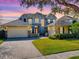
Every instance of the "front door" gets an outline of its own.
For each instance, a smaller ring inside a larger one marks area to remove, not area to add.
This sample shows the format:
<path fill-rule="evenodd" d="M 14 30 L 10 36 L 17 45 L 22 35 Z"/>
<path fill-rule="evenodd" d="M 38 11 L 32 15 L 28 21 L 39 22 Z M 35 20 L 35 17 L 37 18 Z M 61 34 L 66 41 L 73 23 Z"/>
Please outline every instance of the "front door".
<path fill-rule="evenodd" d="M 38 34 L 39 30 L 38 26 L 35 26 L 34 30 L 34 34 Z"/>

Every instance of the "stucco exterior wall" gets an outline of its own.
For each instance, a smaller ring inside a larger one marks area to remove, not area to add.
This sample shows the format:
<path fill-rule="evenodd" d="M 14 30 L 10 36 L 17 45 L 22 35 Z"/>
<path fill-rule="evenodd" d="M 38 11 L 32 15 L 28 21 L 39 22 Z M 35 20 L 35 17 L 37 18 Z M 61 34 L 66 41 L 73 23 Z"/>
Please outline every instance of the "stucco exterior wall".
<path fill-rule="evenodd" d="M 60 26 L 55 26 L 55 28 L 56 34 L 60 33 Z"/>
<path fill-rule="evenodd" d="M 67 26 L 48 26 L 48 31 L 49 35 L 60 34 L 64 34 L 65 32 L 65 34 L 69 32 L 68 28 L 70 27 Z"/>
<path fill-rule="evenodd" d="M 68 26 L 64 26 L 64 33 L 68 33 L 69 31 L 68 30 Z"/>
<path fill-rule="evenodd" d="M 55 27 L 53 26 L 48 26 L 48 34 L 51 35 L 55 34 L 56 32 L 55 31 Z"/>

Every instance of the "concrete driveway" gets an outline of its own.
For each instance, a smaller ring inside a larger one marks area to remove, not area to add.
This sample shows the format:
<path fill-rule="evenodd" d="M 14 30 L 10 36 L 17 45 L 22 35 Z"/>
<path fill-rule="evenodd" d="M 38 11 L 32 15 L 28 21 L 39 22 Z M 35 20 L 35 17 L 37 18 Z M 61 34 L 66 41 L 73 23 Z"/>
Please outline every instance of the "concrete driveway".
<path fill-rule="evenodd" d="M 32 40 L 25 40 L 23 41 L 7 41 L 3 43 L 0 47 L 0 59 L 27 59 L 31 58 L 40 57 L 43 55 L 41 54 L 40 53 L 35 47 L 32 43 Z"/>
<path fill-rule="evenodd" d="M 70 57 L 75 56 L 79 56 L 79 51 L 73 51 L 61 53 L 55 54 L 44 56 L 38 51 L 32 43 L 32 40 L 26 40 L 22 41 L 8 41 L 4 42 L 1 46 L 0 44 L 0 59 L 68 59 Z"/>

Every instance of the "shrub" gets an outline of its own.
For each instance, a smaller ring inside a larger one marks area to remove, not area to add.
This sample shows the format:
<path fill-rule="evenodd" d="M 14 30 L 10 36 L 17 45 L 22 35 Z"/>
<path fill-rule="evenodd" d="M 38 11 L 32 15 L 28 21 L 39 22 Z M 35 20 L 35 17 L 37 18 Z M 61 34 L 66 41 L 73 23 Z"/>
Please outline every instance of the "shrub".
<path fill-rule="evenodd" d="M 49 38 L 52 39 L 56 39 L 60 38 L 60 34 L 53 34 L 55 35 L 50 35 Z"/>
<path fill-rule="evenodd" d="M 50 35 L 49 38 L 52 39 L 79 39 L 79 34 L 57 34 L 53 35 Z"/>
<path fill-rule="evenodd" d="M 6 32 L 3 30 L 1 30 L 0 33 L 0 38 L 5 38 L 6 36 Z"/>
<path fill-rule="evenodd" d="M 71 27 L 72 33 L 77 33 L 78 35 L 79 31 L 79 22 L 76 22 L 72 24 Z"/>
<path fill-rule="evenodd" d="M 62 34 L 61 33 L 59 39 L 63 39 L 66 38 L 65 33 L 64 35 Z"/>
<path fill-rule="evenodd" d="M 49 38 L 52 39 L 56 39 L 56 35 L 50 35 Z"/>
<path fill-rule="evenodd" d="M 39 34 L 32 34 L 31 37 L 39 37 Z"/>
<path fill-rule="evenodd" d="M 79 39 L 79 34 L 75 34 L 75 38 L 78 39 Z"/>

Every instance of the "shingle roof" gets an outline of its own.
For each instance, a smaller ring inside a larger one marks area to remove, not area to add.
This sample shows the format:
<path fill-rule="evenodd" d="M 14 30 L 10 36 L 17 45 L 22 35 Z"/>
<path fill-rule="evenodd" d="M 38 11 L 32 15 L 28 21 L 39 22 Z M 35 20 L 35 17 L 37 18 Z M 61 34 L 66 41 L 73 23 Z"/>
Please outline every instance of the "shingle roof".
<path fill-rule="evenodd" d="M 41 17 L 39 18 L 43 19 L 45 15 L 41 14 L 43 13 L 38 13 L 38 12 L 34 14 L 34 18 L 37 17 Z"/>
<path fill-rule="evenodd" d="M 59 19 L 54 23 L 49 24 L 48 26 L 68 26 L 72 24 L 73 20 L 78 20 L 74 18 L 69 16 L 64 16 Z"/>
<path fill-rule="evenodd" d="M 45 17 L 48 19 L 52 19 L 50 20 L 55 19 L 56 21 L 57 17 L 56 16 L 50 13 L 51 14 L 49 14 Z"/>
<path fill-rule="evenodd" d="M 24 22 L 21 20 L 16 20 L 9 22 L 1 25 L 5 26 L 25 26 L 30 25 L 28 23 Z"/>
<path fill-rule="evenodd" d="M 1 20 L 0 21 L 0 26 L 8 23 L 14 21 L 14 20 L 7 21 L 3 19 Z"/>
<path fill-rule="evenodd" d="M 75 20 L 75 18 L 68 16 L 64 16 L 59 19 L 58 20 L 57 22 L 56 20 L 56 25 L 61 26 L 68 26 L 72 24 L 73 20 Z"/>
<path fill-rule="evenodd" d="M 31 14 L 23 14 L 20 18 L 21 21 L 23 19 L 21 18 L 26 18 L 27 19 L 31 18 L 32 19 L 36 17 L 40 17 L 41 19 L 45 17 L 44 16 L 42 13 L 38 13 L 38 12 L 34 14 L 29 13 Z"/>

